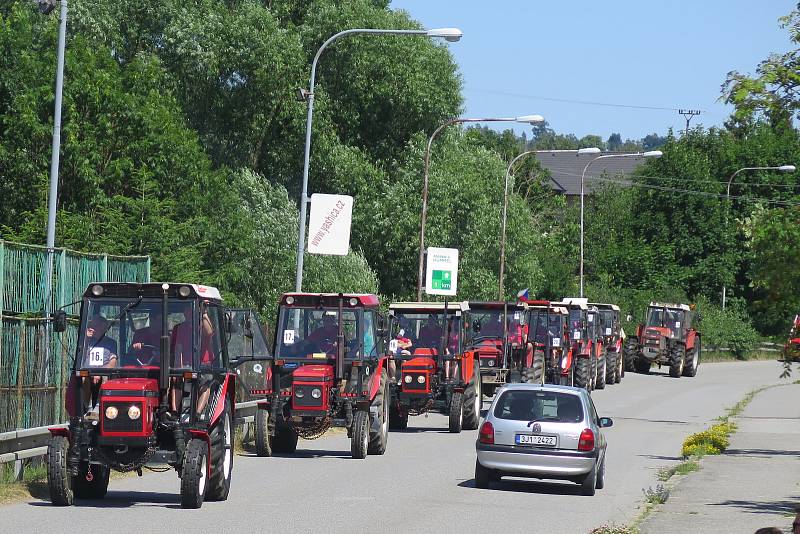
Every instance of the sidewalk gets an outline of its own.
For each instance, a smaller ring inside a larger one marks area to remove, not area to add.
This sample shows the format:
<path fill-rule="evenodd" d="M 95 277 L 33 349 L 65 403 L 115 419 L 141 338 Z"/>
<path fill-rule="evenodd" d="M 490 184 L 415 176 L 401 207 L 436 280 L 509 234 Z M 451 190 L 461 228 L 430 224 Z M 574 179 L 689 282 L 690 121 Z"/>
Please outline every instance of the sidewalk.
<path fill-rule="evenodd" d="M 792 384 L 768 389 L 756 395 L 746 409 L 735 419 L 738 429 L 731 437 L 730 448 L 721 456 L 705 456 L 701 462 L 701 470 L 690 474 L 677 484 L 667 502 L 659 507 L 641 526 L 642 533 L 754 533 L 758 528 L 774 526 L 790 533 L 796 507 L 800 504 L 800 386 Z"/>

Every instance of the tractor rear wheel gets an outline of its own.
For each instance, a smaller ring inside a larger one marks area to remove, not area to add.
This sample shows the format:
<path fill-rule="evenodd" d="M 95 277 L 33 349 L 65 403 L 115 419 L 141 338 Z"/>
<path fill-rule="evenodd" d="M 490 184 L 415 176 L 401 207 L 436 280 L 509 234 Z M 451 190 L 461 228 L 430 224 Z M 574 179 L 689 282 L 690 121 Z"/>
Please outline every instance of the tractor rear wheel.
<path fill-rule="evenodd" d="M 628 371 L 633 371 L 640 372 L 636 363 L 638 358 L 638 342 L 636 338 L 630 338 L 624 343 L 623 351 L 624 369 Z"/>
<path fill-rule="evenodd" d="M 355 459 L 365 459 L 368 453 L 369 441 L 369 412 L 364 410 L 360 410 L 355 413 L 352 424 L 351 449 L 351 456 Z"/>
<path fill-rule="evenodd" d="M 669 360 L 669 375 L 674 378 L 679 378 L 683 374 L 685 361 L 685 347 L 680 344 L 676 344 L 670 351 Z"/>
<path fill-rule="evenodd" d="M 587 389 L 587 391 L 591 391 L 590 371 L 591 363 L 589 358 L 579 357 L 573 361 L 575 366 L 574 373 L 574 386 Z"/>
<path fill-rule="evenodd" d="M 460 433 L 463 427 L 464 411 L 464 397 L 462 392 L 455 392 L 452 396 L 449 411 L 449 431 L 452 433 Z"/>
<path fill-rule="evenodd" d="M 615 352 L 607 351 L 605 352 L 606 366 L 606 384 L 613 384 L 617 383 L 617 373 L 618 369 L 617 360 L 618 354 Z"/>
<path fill-rule="evenodd" d="M 377 408 L 377 413 L 376 417 L 379 429 L 377 432 L 370 432 L 368 454 L 383 455 L 386 449 L 388 440 L 389 420 L 388 378 L 386 370 L 381 371 L 379 388 L 371 405 Z"/>
<path fill-rule="evenodd" d="M 389 429 L 394 430 L 403 430 L 407 429 L 408 423 L 408 413 L 402 414 L 399 409 L 400 408 L 394 402 L 389 410 Z"/>
<path fill-rule="evenodd" d="M 269 410 L 260 408 L 256 410 L 255 421 L 255 443 L 257 456 L 268 457 L 272 456 L 272 437 L 269 433 Z"/>
<path fill-rule="evenodd" d="M 275 434 L 272 438 L 272 452 L 277 453 L 290 454 L 296 452 L 298 440 L 298 435 L 291 427 L 287 426 L 279 427 L 276 423 Z"/>
<path fill-rule="evenodd" d="M 73 479 L 73 489 L 74 497 L 78 499 L 102 499 L 106 495 L 108 487 L 110 474 L 110 468 L 96 464 L 92 465 L 82 462 L 78 472 L 78 476 Z M 91 481 L 86 478 L 89 472 L 91 468 Z"/>
<path fill-rule="evenodd" d="M 574 386 L 574 367 L 569 370 L 567 374 L 562 374 L 557 370 L 556 384 L 564 385 L 569 386 Z"/>
<path fill-rule="evenodd" d="M 478 428 L 480 419 L 480 414 L 482 406 L 481 379 L 479 369 L 477 365 L 473 365 L 473 375 L 472 379 L 464 391 L 463 426 L 463 430 L 474 430 Z"/>
<path fill-rule="evenodd" d="M 223 501 L 227 500 L 230 489 L 234 459 L 233 446 L 234 427 L 232 420 L 230 401 L 226 395 L 225 406 L 223 412 L 211 431 L 210 435 L 211 445 L 211 459 L 212 471 L 209 478 L 209 486 L 207 492 L 207 499 L 211 501 Z"/>
<path fill-rule="evenodd" d="M 596 360 L 597 369 L 596 372 L 596 379 L 595 388 L 599 390 L 604 389 L 606 385 L 607 369 L 607 365 L 606 354 L 604 351 L 601 356 L 600 360 Z"/>
<path fill-rule="evenodd" d="M 70 468 L 67 465 L 67 459 L 69 447 L 69 441 L 67 437 L 63 436 L 53 436 L 48 445 L 47 459 L 48 463 L 48 484 L 52 504 L 59 506 L 71 506 L 74 502 L 74 495 L 72 487 L 72 477 Z"/>
<path fill-rule="evenodd" d="M 643 357 L 637 357 L 634 361 L 634 365 L 635 369 L 634 369 L 637 373 L 644 374 L 648 374 L 650 371 L 651 365 L 650 361 Z"/>
<path fill-rule="evenodd" d="M 699 365 L 699 359 L 701 351 L 701 339 L 699 335 L 695 339 L 695 344 L 692 350 L 686 355 L 687 357 L 684 365 L 683 376 L 692 377 L 696 376 Z"/>
<path fill-rule="evenodd" d="M 190 440 L 185 451 L 183 461 L 181 481 L 181 508 L 199 509 L 204 502 L 206 489 L 208 485 L 208 474 L 207 463 L 208 447 L 205 440 L 195 438 Z"/>

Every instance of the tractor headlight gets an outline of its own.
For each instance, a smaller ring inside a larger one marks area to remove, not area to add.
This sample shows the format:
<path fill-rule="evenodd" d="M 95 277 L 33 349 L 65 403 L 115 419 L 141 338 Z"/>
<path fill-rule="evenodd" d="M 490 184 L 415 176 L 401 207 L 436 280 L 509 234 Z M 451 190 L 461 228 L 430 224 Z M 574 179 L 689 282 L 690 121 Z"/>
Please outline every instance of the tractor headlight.
<path fill-rule="evenodd" d="M 406 375 L 404 378 L 405 383 L 409 384 L 411 383 L 413 379 L 411 375 Z"/>
<path fill-rule="evenodd" d="M 561 362 L 561 368 L 563 369 L 567 369 L 568 359 L 566 355 L 562 357 Z"/>
<path fill-rule="evenodd" d="M 322 395 L 322 393 L 321 389 L 317 388 L 313 388 L 311 391 L 311 394 L 312 398 L 316 399 L 320 399 Z"/>
<path fill-rule="evenodd" d="M 117 418 L 118 414 L 118 409 L 114 406 L 108 406 L 105 411 L 105 417 L 112 420 Z"/>
<path fill-rule="evenodd" d="M 417 382 L 420 384 L 424 384 L 426 380 L 426 377 L 423 375 L 419 375 L 417 378 Z"/>
<path fill-rule="evenodd" d="M 295 396 L 298 398 L 303 398 L 305 394 L 305 391 L 301 388 L 296 388 L 295 391 Z"/>
<path fill-rule="evenodd" d="M 133 405 L 129 407 L 128 412 L 128 417 L 132 420 L 136 420 L 140 418 L 141 414 L 141 410 L 138 406 L 134 405 Z"/>
<path fill-rule="evenodd" d="M 493 367 L 497 364 L 496 363 L 494 359 L 490 359 L 489 361 L 488 359 L 488 365 L 489 367 Z"/>

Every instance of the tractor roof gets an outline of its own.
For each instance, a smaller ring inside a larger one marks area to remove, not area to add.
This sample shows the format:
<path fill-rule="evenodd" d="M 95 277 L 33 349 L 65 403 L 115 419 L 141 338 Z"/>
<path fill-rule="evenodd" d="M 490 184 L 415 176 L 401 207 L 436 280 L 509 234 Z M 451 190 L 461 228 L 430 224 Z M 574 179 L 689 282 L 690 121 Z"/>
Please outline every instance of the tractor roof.
<path fill-rule="evenodd" d="M 604 310 L 608 310 L 608 309 L 619 312 L 620 310 L 619 306 L 615 305 L 616 304 L 594 303 L 589 303 L 590 305 L 595 306 L 599 309 Z"/>
<path fill-rule="evenodd" d="M 389 306 L 389 310 L 418 311 L 423 312 L 440 311 L 444 311 L 445 307 L 445 302 L 396 302 Z M 461 312 L 468 311 L 470 308 L 469 302 L 465 301 L 460 302 L 448 302 L 447 305 L 448 312 Z"/>
<path fill-rule="evenodd" d="M 379 298 L 373 294 L 327 293 L 317 293 L 291 292 L 282 294 L 280 305 L 299 306 L 337 306 L 340 299 L 342 298 L 344 307 L 379 307 Z"/>
<path fill-rule="evenodd" d="M 195 284 L 183 283 L 144 283 L 122 282 L 99 282 L 90 284 L 84 292 L 84 297 L 109 297 L 126 298 L 130 297 L 161 298 L 166 290 L 169 298 L 198 298 L 221 302 L 222 297 L 218 289 L 214 287 Z M 186 295 L 182 295 L 178 292 L 184 287 L 189 289 L 184 291 Z"/>
<path fill-rule="evenodd" d="M 587 299 L 571 298 L 566 298 L 561 301 L 552 303 L 555 305 L 559 305 L 564 306 L 568 308 L 578 308 L 582 310 L 588 310 L 588 304 Z"/>
<path fill-rule="evenodd" d="M 503 310 L 506 303 L 510 310 L 520 310 L 526 308 L 527 304 L 523 302 L 514 302 L 510 301 L 506 302 L 500 301 L 469 301 L 469 309 L 474 310 Z"/>
<path fill-rule="evenodd" d="M 564 314 L 564 315 L 568 314 L 567 308 L 560 303 L 552 302 L 549 306 L 545 305 L 529 305 L 528 308 L 530 310 L 545 310 L 549 309 L 551 313 Z"/>
<path fill-rule="evenodd" d="M 671 309 L 679 309 L 685 311 L 690 311 L 690 307 L 688 305 L 684 304 L 660 303 L 658 302 L 651 302 L 648 307 L 658 307 L 660 308 L 665 307 Z"/>

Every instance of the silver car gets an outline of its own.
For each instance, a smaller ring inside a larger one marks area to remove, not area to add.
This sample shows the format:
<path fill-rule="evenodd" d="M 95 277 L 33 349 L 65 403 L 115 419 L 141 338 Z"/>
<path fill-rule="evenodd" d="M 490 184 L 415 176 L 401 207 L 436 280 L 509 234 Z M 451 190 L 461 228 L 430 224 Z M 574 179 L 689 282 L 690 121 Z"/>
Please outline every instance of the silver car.
<path fill-rule="evenodd" d="M 570 480 L 580 484 L 582 495 L 592 495 L 604 485 L 606 442 L 600 428 L 613 426 L 611 418 L 599 418 L 593 403 L 586 389 L 555 385 L 510 384 L 503 387 L 497 392 L 480 429 L 476 445 L 475 486 L 486 489 L 491 481 L 499 481 L 503 475 L 530 478 Z"/>

